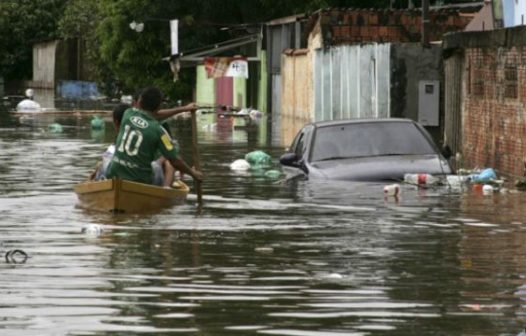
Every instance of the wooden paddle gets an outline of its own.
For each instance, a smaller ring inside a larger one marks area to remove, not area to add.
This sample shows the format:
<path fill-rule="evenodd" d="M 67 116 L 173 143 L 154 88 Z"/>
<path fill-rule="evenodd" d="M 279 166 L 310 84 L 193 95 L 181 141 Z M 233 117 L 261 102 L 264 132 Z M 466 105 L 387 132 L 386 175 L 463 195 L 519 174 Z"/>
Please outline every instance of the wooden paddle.
<path fill-rule="evenodd" d="M 195 170 L 201 171 L 201 166 L 199 158 L 199 153 L 197 139 L 197 117 L 195 112 L 191 112 L 192 130 L 192 146 L 193 162 Z M 202 186 L 201 181 L 194 180 L 197 197 L 197 201 L 200 206 L 202 203 Z"/>

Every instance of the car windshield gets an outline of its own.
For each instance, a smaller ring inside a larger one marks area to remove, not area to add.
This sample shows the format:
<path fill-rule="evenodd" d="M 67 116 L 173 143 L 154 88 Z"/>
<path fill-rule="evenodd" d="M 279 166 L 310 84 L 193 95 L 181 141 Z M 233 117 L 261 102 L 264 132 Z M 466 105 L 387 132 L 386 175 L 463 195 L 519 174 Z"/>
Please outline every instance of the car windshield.
<path fill-rule="evenodd" d="M 362 157 L 392 155 L 414 155 L 437 154 L 433 146 L 415 124 L 404 122 L 372 122 L 370 123 L 356 123 L 321 127 L 317 129 L 315 136 L 311 157 L 311 161 L 319 161 L 337 159 Z"/>

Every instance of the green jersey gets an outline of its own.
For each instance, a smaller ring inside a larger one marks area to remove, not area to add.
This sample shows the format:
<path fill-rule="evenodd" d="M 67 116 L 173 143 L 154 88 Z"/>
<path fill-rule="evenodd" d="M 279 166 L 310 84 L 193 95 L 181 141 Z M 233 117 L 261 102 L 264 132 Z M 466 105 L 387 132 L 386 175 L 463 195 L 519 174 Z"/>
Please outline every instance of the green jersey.
<path fill-rule="evenodd" d="M 124 113 L 116 143 L 115 153 L 111 162 L 108 168 L 107 177 L 110 178 L 117 177 L 124 179 L 148 184 L 152 183 L 153 177 L 151 162 L 156 159 L 159 153 L 168 159 L 175 158 L 178 154 L 178 148 L 175 147 L 171 138 L 168 134 L 165 129 L 160 126 L 159 122 L 146 112 L 136 108 L 130 108 Z"/>

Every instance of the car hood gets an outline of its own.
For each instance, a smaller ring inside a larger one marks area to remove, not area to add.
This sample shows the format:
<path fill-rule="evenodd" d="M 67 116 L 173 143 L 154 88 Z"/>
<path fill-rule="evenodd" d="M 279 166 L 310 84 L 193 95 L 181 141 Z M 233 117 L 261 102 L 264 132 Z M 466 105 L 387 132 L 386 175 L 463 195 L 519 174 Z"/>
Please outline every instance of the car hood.
<path fill-rule="evenodd" d="M 388 156 L 383 156 L 345 159 L 331 160 L 312 163 L 308 166 L 310 179 L 324 179 L 339 180 L 362 181 L 402 181 L 405 173 L 425 173 L 435 175 L 450 174 L 451 170 L 447 162 L 438 155 L 392 155 Z"/>

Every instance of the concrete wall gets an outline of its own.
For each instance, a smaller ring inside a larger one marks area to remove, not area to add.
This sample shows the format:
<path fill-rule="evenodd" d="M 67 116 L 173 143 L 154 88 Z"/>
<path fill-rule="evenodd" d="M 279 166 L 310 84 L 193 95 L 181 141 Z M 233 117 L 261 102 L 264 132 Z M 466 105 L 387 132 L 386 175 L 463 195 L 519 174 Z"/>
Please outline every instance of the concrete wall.
<path fill-rule="evenodd" d="M 526 61 L 526 26 L 481 33 L 457 34 L 448 38 L 444 46 L 447 54 L 460 49 L 465 65 L 462 70 L 462 85 L 465 92 L 462 104 L 462 128 L 461 132 L 464 166 L 468 168 L 479 167 L 493 167 L 501 174 L 516 177 L 523 175 L 523 162 L 526 158 Z M 446 114 L 452 113 L 447 109 Z"/>
<path fill-rule="evenodd" d="M 32 86 L 39 88 L 54 88 L 55 82 L 55 55 L 58 43 L 58 41 L 53 41 L 49 42 L 37 43 L 33 48 L 33 77 Z"/>
<path fill-rule="evenodd" d="M 442 77 L 442 50 L 440 46 L 433 45 L 428 48 L 423 48 L 420 43 L 400 43 L 398 44 L 392 44 L 391 53 L 391 117 L 398 117 L 409 118 L 418 121 L 419 113 L 418 107 L 419 87 L 419 81 L 426 80 L 436 80 L 441 81 Z"/>

